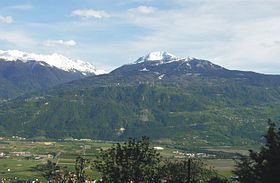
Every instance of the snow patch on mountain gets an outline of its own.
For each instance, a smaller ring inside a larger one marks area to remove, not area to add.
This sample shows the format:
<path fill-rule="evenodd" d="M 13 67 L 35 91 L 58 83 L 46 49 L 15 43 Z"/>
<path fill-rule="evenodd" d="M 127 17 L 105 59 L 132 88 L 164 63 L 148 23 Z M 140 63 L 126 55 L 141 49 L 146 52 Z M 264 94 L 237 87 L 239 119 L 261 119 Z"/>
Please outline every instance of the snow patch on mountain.
<path fill-rule="evenodd" d="M 161 74 L 163 75 L 158 76 L 159 81 L 160 80 L 164 78 L 165 74 Z"/>
<path fill-rule="evenodd" d="M 181 60 L 181 59 L 165 51 L 159 51 L 155 52 L 151 52 L 145 56 L 139 58 L 135 63 L 139 63 L 146 62 L 156 61 L 162 63 L 167 63 L 169 62 Z"/>
<path fill-rule="evenodd" d="M 168 52 L 164 51 L 158 51 L 154 52 L 150 52 L 150 53 L 146 55 L 141 57 L 132 64 L 136 64 L 146 62 L 155 62 L 155 65 L 163 64 L 172 62 L 177 61 L 184 61 L 188 62 L 192 60 L 194 60 L 196 59 L 192 57 L 188 57 L 182 58 L 178 57 Z"/>
<path fill-rule="evenodd" d="M 146 67 L 140 70 L 138 71 L 145 72 L 150 71 L 146 68 Z"/>
<path fill-rule="evenodd" d="M 33 53 L 29 53 L 16 50 L 10 50 L 6 51 L 0 50 L 0 59 L 7 61 L 16 61 L 18 60 L 23 62 L 36 61 L 40 64 L 43 65 L 39 62 L 44 62 L 53 67 L 55 67 L 68 72 L 80 72 L 84 75 L 97 74 L 95 75 L 104 74 L 105 72 L 101 70 L 97 70 L 93 65 L 88 62 L 87 62 L 80 60 L 75 60 L 56 53 L 54 53 L 50 55 L 37 54 Z"/>

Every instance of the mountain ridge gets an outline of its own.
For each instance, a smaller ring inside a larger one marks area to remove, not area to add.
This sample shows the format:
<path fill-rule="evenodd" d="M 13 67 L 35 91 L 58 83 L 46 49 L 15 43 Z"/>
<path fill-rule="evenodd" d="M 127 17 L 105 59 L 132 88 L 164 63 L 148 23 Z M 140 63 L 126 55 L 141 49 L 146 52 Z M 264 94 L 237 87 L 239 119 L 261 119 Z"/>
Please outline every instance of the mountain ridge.
<path fill-rule="evenodd" d="M 50 66 L 52 67 L 56 67 L 59 69 L 69 72 L 80 72 L 84 75 L 102 74 L 104 72 L 96 69 L 93 65 L 88 62 L 83 61 L 81 60 L 77 60 L 71 59 L 62 55 L 55 53 L 48 55 L 39 54 L 24 52 L 16 50 L 8 50 L 6 51 L 0 50 L 0 59 L 3 61 L 17 61 L 17 60 L 21 61 L 25 63 L 31 61 L 35 61 L 40 63 L 44 62 Z"/>
<path fill-rule="evenodd" d="M 33 53 L 24 52 L 16 50 L 8 50 L 6 51 L 0 50 L 0 86 L 1 84 L 0 93 L 0 99 L 11 99 L 28 93 L 46 89 L 57 85 L 90 76 L 104 73 L 100 70 L 97 70 L 93 65 L 88 62 L 85 62 L 81 60 L 75 60 L 55 53 L 50 55 L 37 54 Z"/>
<path fill-rule="evenodd" d="M 279 119 L 278 109 L 280 105 L 280 76 L 265 75 L 252 72 L 229 70 L 205 60 L 192 58 L 181 60 L 171 60 L 165 59 L 166 63 L 156 60 L 124 65 L 105 75 L 96 75 L 73 81 L 13 100 L 5 102 L 0 105 L 0 134 L 10 134 L 28 137 L 44 136 L 50 138 L 62 138 L 66 137 L 103 139 L 110 140 L 118 140 L 130 137 L 138 137 L 146 135 L 154 139 L 169 139 L 179 144 L 220 145 L 255 144 L 260 142 L 268 118 Z"/>
<path fill-rule="evenodd" d="M 115 140 L 120 140 L 131 137 L 149 136 L 154 139 L 169 139 L 176 144 L 183 145 L 247 145 L 260 143 L 268 118 L 280 119 L 278 111 L 280 104 L 280 75 L 268 75 L 251 72 L 230 70 L 205 60 L 197 59 L 166 59 L 164 64 L 157 56 L 143 62 L 123 65 L 108 74 L 92 76 L 58 85 L 46 90 L 42 90 L 16 99 L 0 103 L 0 134 L 7 135 L 17 135 L 31 138 L 41 136 L 49 138 L 63 138 L 67 137 Z"/>

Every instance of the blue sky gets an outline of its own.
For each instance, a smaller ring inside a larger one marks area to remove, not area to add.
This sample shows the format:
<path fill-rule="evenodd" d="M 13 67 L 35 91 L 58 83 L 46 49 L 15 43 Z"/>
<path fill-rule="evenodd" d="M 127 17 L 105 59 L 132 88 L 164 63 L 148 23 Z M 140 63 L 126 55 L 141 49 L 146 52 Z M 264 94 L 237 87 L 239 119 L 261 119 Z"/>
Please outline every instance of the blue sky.
<path fill-rule="evenodd" d="M 0 0 L 0 50 L 17 49 L 23 51 L 47 54 L 58 53 L 73 58 L 88 61 L 100 69 L 110 70 L 124 64 L 132 62 L 141 56 L 153 51 L 167 51 L 180 57 L 185 57 L 189 56 L 198 58 L 207 59 L 215 63 L 231 69 L 251 70 L 259 72 L 280 74 L 280 0 L 275 0 Z"/>

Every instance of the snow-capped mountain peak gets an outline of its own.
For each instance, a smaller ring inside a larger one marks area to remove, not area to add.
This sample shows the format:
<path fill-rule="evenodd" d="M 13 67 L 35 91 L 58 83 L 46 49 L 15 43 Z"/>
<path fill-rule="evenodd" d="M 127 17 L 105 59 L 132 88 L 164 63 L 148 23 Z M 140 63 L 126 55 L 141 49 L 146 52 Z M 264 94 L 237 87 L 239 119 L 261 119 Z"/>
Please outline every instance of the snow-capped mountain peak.
<path fill-rule="evenodd" d="M 157 51 L 155 52 L 151 52 L 145 56 L 139 58 L 135 63 L 139 63 L 146 62 L 156 61 L 161 63 L 165 63 L 175 61 L 177 61 L 181 59 L 177 57 L 172 54 L 165 51 Z"/>
<path fill-rule="evenodd" d="M 17 60 L 27 63 L 25 62 L 33 61 L 44 62 L 48 64 L 50 66 L 55 67 L 68 72 L 80 72 L 84 75 L 98 74 L 102 74 L 105 72 L 97 70 L 93 65 L 88 62 L 86 62 L 81 60 L 77 60 L 71 59 L 62 55 L 55 53 L 48 55 L 29 53 L 16 50 L 10 50 L 6 51 L 0 50 L 0 59 L 7 61 L 17 61 Z"/>

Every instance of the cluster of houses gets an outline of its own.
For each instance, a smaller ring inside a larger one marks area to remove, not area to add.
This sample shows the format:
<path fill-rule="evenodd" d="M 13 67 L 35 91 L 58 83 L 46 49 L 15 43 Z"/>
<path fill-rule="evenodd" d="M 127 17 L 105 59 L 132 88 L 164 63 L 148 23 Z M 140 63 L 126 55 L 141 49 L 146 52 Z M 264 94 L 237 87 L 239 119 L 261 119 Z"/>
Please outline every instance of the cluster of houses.
<path fill-rule="evenodd" d="M 94 140 L 90 139 L 78 139 L 70 137 L 68 138 L 62 139 L 65 141 L 79 141 L 90 142 Z M 61 140 L 60 138 L 59 140 Z"/>
<path fill-rule="evenodd" d="M 32 154 L 31 152 L 10 152 L 8 153 L 0 152 L 0 158 L 5 158 L 16 157 L 31 158 L 29 159 L 40 160 L 49 159 L 53 159 L 53 155 L 49 154 L 45 154 L 41 155 Z"/>
<path fill-rule="evenodd" d="M 16 140 L 26 140 L 26 138 L 18 136 L 12 136 L 11 139 Z M 10 140 L 10 138 L 4 137 L 0 137 L 0 140 Z"/>
<path fill-rule="evenodd" d="M 0 181 L 1 183 L 12 182 L 17 182 L 32 183 L 41 183 L 41 180 L 39 178 L 32 180 L 20 180 L 16 177 L 12 178 L 1 178 Z"/>
<path fill-rule="evenodd" d="M 217 155 L 204 153 L 197 152 L 199 153 L 194 153 L 180 152 L 177 150 L 172 152 L 174 154 L 174 158 L 182 159 L 189 158 L 215 158 L 216 156 Z"/>

